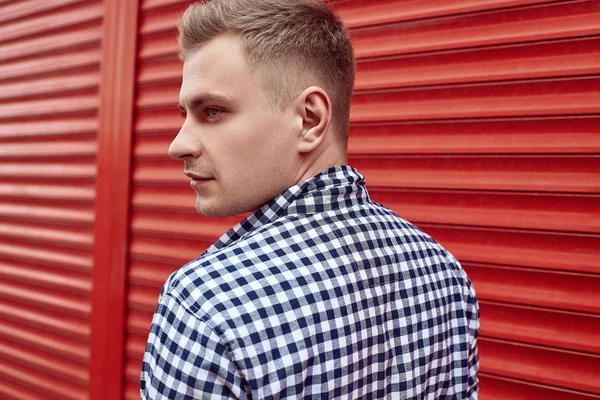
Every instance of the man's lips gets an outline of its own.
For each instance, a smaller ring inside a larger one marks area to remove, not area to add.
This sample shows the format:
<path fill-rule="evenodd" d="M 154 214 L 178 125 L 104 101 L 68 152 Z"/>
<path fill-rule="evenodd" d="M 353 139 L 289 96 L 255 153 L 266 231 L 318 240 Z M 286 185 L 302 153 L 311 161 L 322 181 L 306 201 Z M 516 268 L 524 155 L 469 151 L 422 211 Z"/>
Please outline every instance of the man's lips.
<path fill-rule="evenodd" d="M 192 188 L 197 189 L 212 181 L 214 178 L 207 176 L 195 174 L 190 172 L 185 172 L 184 170 L 184 174 L 190 178 L 191 178 L 190 185 Z"/>
<path fill-rule="evenodd" d="M 184 174 L 190 178 L 196 180 L 208 180 L 213 179 L 212 177 L 200 175 L 189 172 L 184 171 Z"/>

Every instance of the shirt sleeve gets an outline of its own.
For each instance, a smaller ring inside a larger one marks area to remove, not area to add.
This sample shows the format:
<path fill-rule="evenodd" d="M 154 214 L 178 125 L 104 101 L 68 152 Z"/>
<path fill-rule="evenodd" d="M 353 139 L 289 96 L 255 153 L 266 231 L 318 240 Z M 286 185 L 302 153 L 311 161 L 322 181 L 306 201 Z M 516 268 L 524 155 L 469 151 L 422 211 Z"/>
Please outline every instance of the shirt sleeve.
<path fill-rule="evenodd" d="M 479 367 L 479 358 L 477 344 L 480 326 L 480 314 L 478 304 L 476 300 L 472 286 L 469 283 L 470 294 L 466 313 L 468 320 L 469 343 L 468 368 L 468 382 L 467 399 L 474 400 L 478 399 L 479 383 L 478 377 Z"/>
<path fill-rule="evenodd" d="M 172 296 L 166 294 L 161 297 L 154 315 L 143 361 L 141 377 L 141 398 L 145 400 L 174 399 L 185 400 L 208 399 L 246 399 L 243 380 L 236 365 L 230 358 L 228 349 L 222 342 L 220 337 L 203 321 L 194 315 Z"/>

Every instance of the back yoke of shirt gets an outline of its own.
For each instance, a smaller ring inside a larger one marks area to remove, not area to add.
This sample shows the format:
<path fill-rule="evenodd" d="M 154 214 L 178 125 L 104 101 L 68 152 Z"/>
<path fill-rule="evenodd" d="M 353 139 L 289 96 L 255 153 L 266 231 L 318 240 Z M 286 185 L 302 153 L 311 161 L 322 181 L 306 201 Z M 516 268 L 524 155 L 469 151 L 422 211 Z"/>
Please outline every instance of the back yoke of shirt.
<path fill-rule="evenodd" d="M 342 166 L 330 169 L 289 189 L 225 234 L 207 252 L 172 275 L 164 286 L 153 321 L 143 364 L 141 392 L 145 399 L 476 399 L 478 360 L 476 342 L 479 326 L 479 314 L 473 287 L 458 262 L 434 240 L 386 208 L 370 200 L 361 175 L 351 167 Z"/>

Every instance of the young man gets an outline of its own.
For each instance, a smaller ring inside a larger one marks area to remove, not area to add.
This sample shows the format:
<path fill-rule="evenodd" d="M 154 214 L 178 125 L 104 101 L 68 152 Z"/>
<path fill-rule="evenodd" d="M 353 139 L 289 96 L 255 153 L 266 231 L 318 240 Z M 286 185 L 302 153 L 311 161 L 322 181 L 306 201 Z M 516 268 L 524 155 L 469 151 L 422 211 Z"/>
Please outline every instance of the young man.
<path fill-rule="evenodd" d="M 189 7 L 178 26 L 184 68 L 179 104 L 186 121 L 169 149 L 170 156 L 184 162 L 184 170 L 197 194 L 196 209 L 206 216 L 220 216 L 253 213 L 223 236 L 201 256 L 173 274 L 163 287 L 153 321 L 143 364 L 141 389 L 142 399 L 476 399 L 478 389 L 476 340 L 479 328 L 478 309 L 473 288 L 458 262 L 430 237 L 369 198 L 362 175 L 346 163 L 346 147 L 355 62 L 350 41 L 341 21 L 319 0 L 217 0 Z"/>

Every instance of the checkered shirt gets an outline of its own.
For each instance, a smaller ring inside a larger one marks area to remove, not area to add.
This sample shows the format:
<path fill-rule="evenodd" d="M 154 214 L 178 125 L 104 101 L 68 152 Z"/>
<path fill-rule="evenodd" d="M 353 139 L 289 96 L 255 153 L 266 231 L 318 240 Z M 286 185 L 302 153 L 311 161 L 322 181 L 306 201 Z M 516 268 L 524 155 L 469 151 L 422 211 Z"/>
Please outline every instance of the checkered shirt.
<path fill-rule="evenodd" d="M 383 206 L 370 200 L 363 176 L 348 165 L 329 169 L 287 190 L 227 232 L 200 257 L 172 274 L 163 287 L 153 320 L 144 357 L 141 379 L 141 398 L 149 399 L 476 399 L 478 392 L 478 356 L 476 344 L 479 327 L 479 312 L 473 288 L 458 261 L 430 237 Z"/>

